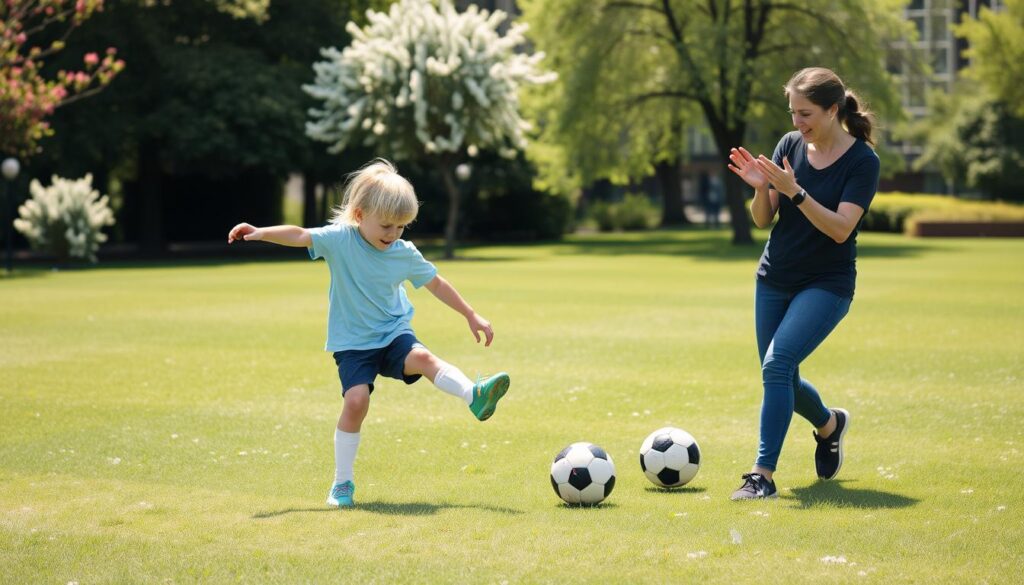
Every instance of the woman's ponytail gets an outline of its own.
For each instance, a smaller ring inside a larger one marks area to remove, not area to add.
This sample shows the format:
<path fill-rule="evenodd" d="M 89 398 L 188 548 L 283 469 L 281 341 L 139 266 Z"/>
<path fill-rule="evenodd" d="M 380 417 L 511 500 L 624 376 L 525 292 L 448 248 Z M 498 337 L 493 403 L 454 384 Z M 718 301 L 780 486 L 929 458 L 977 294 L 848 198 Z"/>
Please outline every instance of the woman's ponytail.
<path fill-rule="evenodd" d="M 874 116 L 870 111 L 862 110 L 860 102 L 858 98 L 854 92 L 847 90 L 845 93 L 845 99 L 841 109 L 841 117 L 845 123 L 847 129 L 851 135 L 868 143 L 874 145 L 872 134 L 874 123 Z"/>

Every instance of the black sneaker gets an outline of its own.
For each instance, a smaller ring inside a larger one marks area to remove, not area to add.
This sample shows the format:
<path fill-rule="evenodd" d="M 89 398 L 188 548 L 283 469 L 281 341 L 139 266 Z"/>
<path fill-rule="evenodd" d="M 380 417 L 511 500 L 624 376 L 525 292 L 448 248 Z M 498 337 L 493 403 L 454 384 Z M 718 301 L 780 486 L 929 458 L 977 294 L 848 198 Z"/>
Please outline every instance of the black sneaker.
<path fill-rule="evenodd" d="M 741 476 L 745 483 L 732 494 L 730 499 L 734 501 L 740 500 L 776 498 L 778 494 L 774 482 L 767 479 L 762 475 L 757 473 L 748 473 Z"/>
<path fill-rule="evenodd" d="M 843 439 L 849 427 L 850 417 L 848 412 L 842 408 L 831 409 L 836 415 L 836 429 L 826 438 L 821 438 L 817 433 L 813 432 L 817 445 L 815 453 L 815 464 L 818 477 L 827 480 L 835 478 L 843 464 Z"/>

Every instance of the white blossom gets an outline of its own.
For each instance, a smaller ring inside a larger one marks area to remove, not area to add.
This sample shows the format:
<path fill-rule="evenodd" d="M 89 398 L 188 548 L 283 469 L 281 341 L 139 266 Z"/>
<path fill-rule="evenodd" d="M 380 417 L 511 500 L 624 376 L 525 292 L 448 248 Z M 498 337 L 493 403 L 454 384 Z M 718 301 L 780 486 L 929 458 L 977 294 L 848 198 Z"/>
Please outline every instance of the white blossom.
<path fill-rule="evenodd" d="M 71 180 L 53 176 L 49 187 L 44 187 L 35 179 L 30 184 L 31 198 L 18 208 L 19 218 L 14 220 L 14 227 L 25 236 L 33 248 L 50 251 L 59 257 L 67 256 L 86 259 L 95 262 L 99 245 L 107 240 L 107 235 L 102 233 L 102 227 L 115 224 L 114 216 L 109 204 L 109 198 L 92 188 L 92 174 L 87 174 L 83 179 Z"/>
<path fill-rule="evenodd" d="M 414 158 L 421 153 L 457 153 L 465 150 L 473 157 L 482 149 L 494 149 L 504 156 L 515 157 L 515 150 L 525 147 L 525 132 L 531 127 L 520 116 L 518 90 L 524 84 L 549 83 L 556 76 L 539 68 L 544 54 L 529 55 L 518 50 L 524 45 L 526 24 L 514 23 L 503 37 L 497 29 L 508 17 L 503 11 L 488 12 L 472 5 L 464 12 L 457 12 L 450 0 L 398 0 L 385 12 L 367 12 L 368 24 L 362 28 L 350 22 L 346 28 L 353 41 L 345 49 L 326 48 L 320 51 L 325 60 L 314 64 L 315 82 L 303 89 L 321 104 L 310 111 L 306 131 L 311 138 L 329 143 L 331 152 L 338 152 L 355 143 L 386 149 L 397 158 Z"/>

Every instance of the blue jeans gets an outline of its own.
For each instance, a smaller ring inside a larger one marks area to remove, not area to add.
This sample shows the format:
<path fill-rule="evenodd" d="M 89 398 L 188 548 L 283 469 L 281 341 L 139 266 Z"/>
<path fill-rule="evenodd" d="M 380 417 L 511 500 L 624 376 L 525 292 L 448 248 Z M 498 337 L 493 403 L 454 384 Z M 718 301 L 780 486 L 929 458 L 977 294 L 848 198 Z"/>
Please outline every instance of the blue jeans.
<path fill-rule="evenodd" d="M 822 289 L 810 288 L 790 293 L 757 280 L 755 297 L 755 323 L 758 348 L 762 366 L 762 379 L 764 391 L 760 422 L 760 443 L 756 465 L 774 471 L 794 412 L 802 416 L 817 428 L 827 423 L 831 415 L 816 389 L 799 375 L 799 364 L 818 347 L 849 311 L 852 300 Z"/>

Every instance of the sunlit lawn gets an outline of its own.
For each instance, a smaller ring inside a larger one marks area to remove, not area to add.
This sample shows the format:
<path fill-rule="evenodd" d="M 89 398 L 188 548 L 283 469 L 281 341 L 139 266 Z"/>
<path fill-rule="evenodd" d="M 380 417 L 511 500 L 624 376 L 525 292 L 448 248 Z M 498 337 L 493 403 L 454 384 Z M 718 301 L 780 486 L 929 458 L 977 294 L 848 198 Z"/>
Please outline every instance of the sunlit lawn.
<path fill-rule="evenodd" d="M 727 500 L 755 455 L 761 389 L 752 322 L 753 269 L 761 248 L 731 248 L 724 233 L 690 232 L 575 237 L 556 245 L 466 248 L 461 259 L 438 267 L 497 329 L 493 347 L 476 346 L 462 319 L 422 290 L 413 292 L 417 333 L 434 351 L 471 375 L 503 369 L 512 373 L 512 389 L 493 419 L 481 425 L 462 404 L 423 381 L 411 387 L 380 380 L 366 425 L 356 470 L 358 510 L 328 510 L 323 504 L 333 471 L 332 431 L 342 404 L 333 361 L 323 350 L 328 272 L 297 249 L 294 261 L 147 266 L 107 266 L 58 272 L 28 268 L 0 281 L 0 579 L 12 583 L 194 582 L 525 583 L 1006 583 L 1019 581 L 1024 561 L 1021 466 L 1024 456 L 1024 240 L 912 240 L 900 236 L 862 235 L 859 288 L 850 316 L 802 368 L 831 405 L 846 407 L 853 417 L 841 481 L 816 482 L 810 426 L 794 419 L 777 475 L 779 501 L 737 504 Z M 619 480 L 606 504 L 589 510 L 562 506 L 548 483 L 549 462 L 562 447 L 577 440 L 595 441 L 615 457 Z M 636 452 L 648 432 L 671 423 L 692 432 L 703 447 L 703 467 L 689 488 L 674 492 L 656 490 L 641 474 Z"/>

